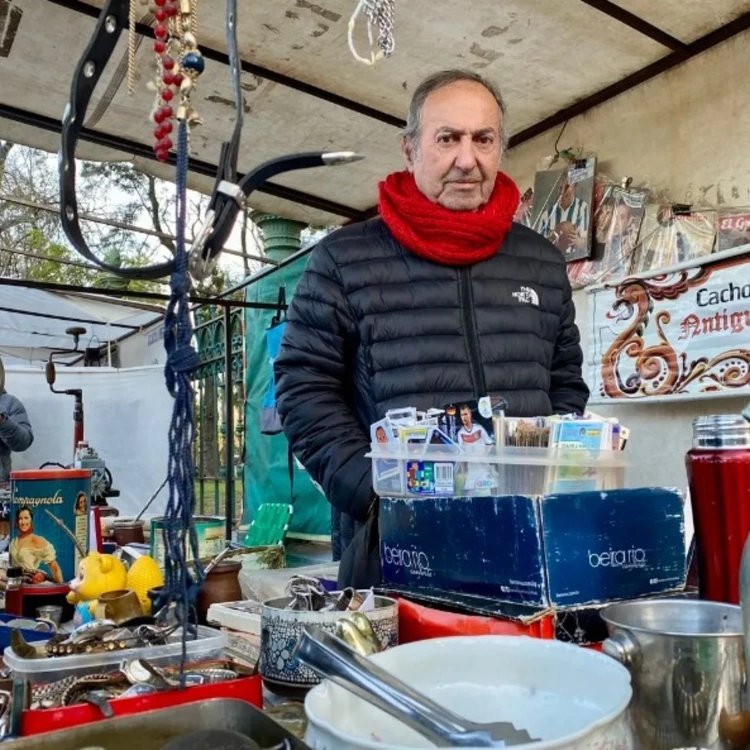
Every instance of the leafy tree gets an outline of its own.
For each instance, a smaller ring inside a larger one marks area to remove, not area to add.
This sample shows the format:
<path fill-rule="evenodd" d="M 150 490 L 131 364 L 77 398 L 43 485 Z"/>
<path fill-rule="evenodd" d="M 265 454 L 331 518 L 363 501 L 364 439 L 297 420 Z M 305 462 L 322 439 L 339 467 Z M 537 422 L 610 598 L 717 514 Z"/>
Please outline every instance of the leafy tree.
<path fill-rule="evenodd" d="M 37 150 L 0 141 L 0 194 L 27 203 L 22 205 L 0 199 L 0 275 L 35 280 L 141 291 L 166 291 L 165 285 L 154 282 L 124 280 L 112 274 L 79 266 L 85 260 L 69 247 L 55 211 L 59 203 L 59 195 L 56 157 Z M 127 163 L 104 163 L 78 162 L 78 198 L 83 234 L 98 256 L 113 265 L 128 268 L 142 267 L 166 260 L 174 251 L 174 186 L 140 171 Z M 240 273 L 231 278 L 227 271 L 217 266 L 210 277 L 196 287 L 196 293 L 207 296 L 221 292 L 239 279 Z M 207 197 L 191 195 L 188 216 L 188 239 L 192 240 L 205 213 Z M 87 215 L 101 217 L 117 225 L 84 220 Z M 136 232 L 124 225 L 137 225 L 151 234 Z M 53 211 L 31 207 L 28 203 L 48 205 Z M 245 275 L 252 271 L 249 262 L 245 259 Z M 243 248 L 247 253 L 247 243 L 243 233 Z M 243 228 L 251 233 L 254 225 Z"/>

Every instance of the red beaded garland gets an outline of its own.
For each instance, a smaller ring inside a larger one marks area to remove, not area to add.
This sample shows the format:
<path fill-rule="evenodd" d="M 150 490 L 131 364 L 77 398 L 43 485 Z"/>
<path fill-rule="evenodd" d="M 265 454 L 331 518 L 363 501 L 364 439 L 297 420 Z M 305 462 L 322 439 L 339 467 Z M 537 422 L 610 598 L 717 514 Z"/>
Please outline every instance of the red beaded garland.
<path fill-rule="evenodd" d="M 172 91 L 171 90 L 167 88 L 168 89 L 163 89 L 161 92 L 161 96 L 164 101 L 168 102 L 172 100 L 174 95 Z"/>
<path fill-rule="evenodd" d="M 166 51 L 166 43 L 160 40 L 154 41 L 154 49 L 155 53 L 162 55 Z"/>
<path fill-rule="evenodd" d="M 154 34 L 156 38 L 162 40 L 167 37 L 168 31 L 166 27 L 161 24 L 157 24 L 154 29 Z"/>
<path fill-rule="evenodd" d="M 165 56 L 162 61 L 162 64 L 165 70 L 172 70 L 175 66 L 175 60 L 169 56 Z"/>

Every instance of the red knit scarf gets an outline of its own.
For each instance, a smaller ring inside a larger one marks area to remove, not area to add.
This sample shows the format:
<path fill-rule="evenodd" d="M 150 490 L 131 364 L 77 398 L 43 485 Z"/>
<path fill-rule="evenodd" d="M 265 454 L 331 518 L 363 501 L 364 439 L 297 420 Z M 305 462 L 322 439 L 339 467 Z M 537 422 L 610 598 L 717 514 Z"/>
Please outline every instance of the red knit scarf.
<path fill-rule="evenodd" d="M 452 211 L 429 200 L 419 189 L 411 173 L 404 171 L 390 174 L 379 186 L 379 211 L 384 221 L 397 240 L 416 255 L 440 264 L 455 266 L 471 265 L 490 258 L 498 251 L 511 224 L 519 201 L 519 192 L 514 182 L 505 174 L 498 172 L 494 189 L 489 201 L 476 211 Z"/>

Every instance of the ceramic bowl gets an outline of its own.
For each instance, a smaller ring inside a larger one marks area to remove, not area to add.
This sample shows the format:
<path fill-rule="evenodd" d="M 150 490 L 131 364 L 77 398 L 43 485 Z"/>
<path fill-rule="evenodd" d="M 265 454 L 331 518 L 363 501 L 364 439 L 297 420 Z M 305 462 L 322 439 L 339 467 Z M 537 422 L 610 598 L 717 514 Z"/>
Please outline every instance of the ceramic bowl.
<path fill-rule="evenodd" d="M 261 644 L 259 670 L 265 681 L 295 688 L 308 688 L 321 682 L 314 672 L 294 657 L 296 647 L 305 627 L 312 625 L 321 627 L 335 635 L 336 624 L 347 612 L 315 612 L 288 610 L 284 608 L 291 602 L 290 596 L 268 600 L 263 603 L 261 617 Z M 398 644 L 398 604 L 396 600 L 387 597 L 375 596 L 375 610 L 366 613 L 383 647 L 390 648 Z"/>
<path fill-rule="evenodd" d="M 397 677 L 455 713 L 478 722 L 510 721 L 542 741 L 513 747 L 536 750 L 631 750 L 635 747 L 627 712 L 632 693 L 629 673 L 625 668 L 602 654 L 565 643 L 514 636 L 476 636 L 443 638 L 412 643 L 375 655 L 371 659 Z M 308 725 L 305 741 L 316 750 L 408 750 L 435 746 L 400 722 L 340 687 L 326 680 L 308 693 L 304 702 Z"/>

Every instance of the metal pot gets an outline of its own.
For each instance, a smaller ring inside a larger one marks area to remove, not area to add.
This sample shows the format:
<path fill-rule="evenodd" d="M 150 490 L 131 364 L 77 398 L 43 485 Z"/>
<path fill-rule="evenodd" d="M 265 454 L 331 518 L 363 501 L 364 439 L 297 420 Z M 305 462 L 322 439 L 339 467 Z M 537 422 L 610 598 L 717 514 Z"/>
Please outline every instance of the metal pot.
<path fill-rule="evenodd" d="M 699 748 L 703 750 L 726 750 L 743 746 L 750 738 L 750 714 L 742 711 L 742 695 L 745 675 L 742 609 L 735 605 L 687 599 L 665 599 L 636 601 L 611 605 L 601 612 L 610 636 L 603 644 L 603 652 L 627 666 L 633 678 L 633 699 L 631 708 L 635 731 L 644 750 L 670 750 L 674 748 Z"/>

